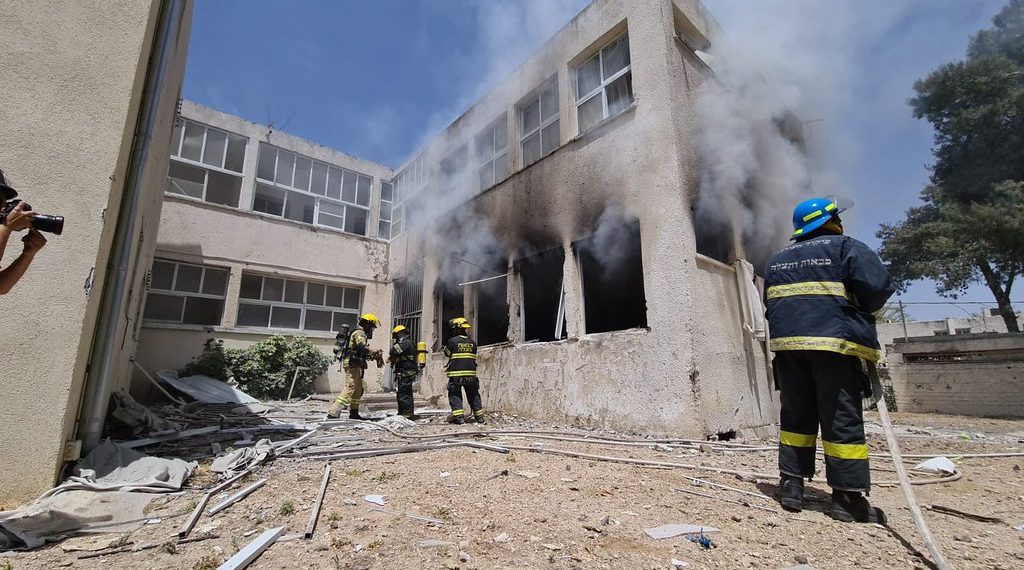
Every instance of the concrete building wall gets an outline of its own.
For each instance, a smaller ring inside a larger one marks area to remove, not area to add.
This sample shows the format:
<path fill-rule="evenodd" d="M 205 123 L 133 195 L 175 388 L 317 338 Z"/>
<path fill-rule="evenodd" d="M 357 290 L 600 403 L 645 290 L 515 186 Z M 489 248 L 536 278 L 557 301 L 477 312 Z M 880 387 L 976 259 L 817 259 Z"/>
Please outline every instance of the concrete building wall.
<path fill-rule="evenodd" d="M 21 282 L 4 299 L 5 325 L 0 332 L 5 361 L 0 373 L 0 414 L 5 418 L 0 440 L 0 507 L 21 502 L 52 486 L 64 457 L 64 442 L 74 438 L 81 399 L 87 380 L 86 372 L 116 226 L 123 193 L 161 1 L 83 1 L 37 2 L 16 0 L 0 4 L 0 34 L 6 47 L 0 51 L 0 69 L 4 69 L 0 110 L 2 167 L 35 210 L 66 216 L 65 234 L 51 237 Z M 159 95 L 160 118 L 151 134 L 157 150 L 145 166 L 144 180 L 161 179 L 168 169 L 165 151 L 186 60 L 191 6 L 188 1 L 182 26 L 172 43 L 164 92 Z M 133 325 L 140 309 L 139 278 L 144 271 L 134 274 L 116 317 L 121 323 L 111 388 L 124 387 L 129 355 L 134 351 Z M 147 192 L 142 199 L 131 263 L 144 269 L 149 263 L 159 220 L 160 192 Z M 13 239 L 3 258 L 9 263 L 19 252 L 19 239 Z"/>
<path fill-rule="evenodd" d="M 963 334 L 954 336 L 911 338 L 909 342 L 900 340 L 890 347 L 887 361 L 899 411 L 941 413 L 974 416 L 999 417 L 1024 417 L 1024 334 Z"/>
<path fill-rule="evenodd" d="M 940 320 L 920 321 L 907 321 L 905 327 L 902 322 L 880 323 L 876 325 L 879 341 L 883 351 L 897 339 L 907 337 L 919 337 L 985 333 L 1008 333 L 1004 320 L 999 316 L 986 315 L 967 318 L 952 318 Z"/>
<path fill-rule="evenodd" d="M 238 207 L 207 202 L 202 199 L 166 192 L 156 255 L 158 259 L 230 270 L 222 316 L 219 325 L 177 324 L 144 320 L 137 360 L 146 370 L 179 369 L 201 353 L 204 342 L 209 338 L 222 339 L 228 347 L 244 347 L 275 334 L 306 336 L 328 356 L 332 356 L 335 332 L 244 327 L 237 323 L 243 272 L 320 284 L 356 288 L 362 291 L 360 312 L 374 312 L 387 325 L 390 321 L 391 300 L 388 282 L 388 243 L 376 236 L 381 181 L 391 179 L 391 169 L 346 154 L 185 100 L 180 113 L 184 119 L 248 138 Z M 253 203 L 260 142 L 338 167 L 373 177 L 367 237 L 254 211 Z M 321 392 L 335 392 L 343 388 L 344 378 L 337 365 L 332 365 L 327 374 L 316 381 L 315 388 Z M 381 380 L 372 368 L 366 379 L 371 389 L 380 388 Z M 137 372 L 136 394 L 147 395 L 150 389 Z M 377 349 L 386 347 L 386 333 L 381 332 L 371 342 Z M 166 181 L 160 181 L 161 190 L 166 187 Z"/>

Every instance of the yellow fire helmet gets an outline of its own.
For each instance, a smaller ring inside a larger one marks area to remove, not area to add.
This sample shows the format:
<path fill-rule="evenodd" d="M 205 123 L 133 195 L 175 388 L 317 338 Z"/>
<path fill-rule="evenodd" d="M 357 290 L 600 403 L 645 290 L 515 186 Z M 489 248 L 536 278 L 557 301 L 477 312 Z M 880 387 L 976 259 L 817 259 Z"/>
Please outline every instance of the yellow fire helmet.
<path fill-rule="evenodd" d="M 467 322 L 465 318 L 461 317 L 457 317 L 449 320 L 449 325 L 454 328 L 457 327 L 461 327 Z"/>
<path fill-rule="evenodd" d="M 366 313 L 361 316 L 360 320 L 368 323 L 375 327 L 380 327 L 380 321 L 377 316 L 371 313 Z"/>
<path fill-rule="evenodd" d="M 471 324 L 468 320 L 462 319 L 464 320 L 457 325 L 462 328 L 467 330 L 471 328 Z"/>
<path fill-rule="evenodd" d="M 407 328 L 403 325 L 398 325 L 393 328 L 392 333 L 393 335 L 407 330 Z"/>

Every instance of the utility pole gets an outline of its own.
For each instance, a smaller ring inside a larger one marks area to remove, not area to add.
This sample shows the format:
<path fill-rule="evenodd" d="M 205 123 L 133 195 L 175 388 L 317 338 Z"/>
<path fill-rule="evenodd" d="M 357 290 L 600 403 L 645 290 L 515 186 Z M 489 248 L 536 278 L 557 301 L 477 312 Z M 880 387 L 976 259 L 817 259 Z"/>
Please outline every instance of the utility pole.
<path fill-rule="evenodd" d="M 902 324 L 904 335 L 904 339 L 910 338 L 907 331 L 906 319 L 904 309 L 904 304 L 900 298 L 898 301 L 899 308 Z"/>

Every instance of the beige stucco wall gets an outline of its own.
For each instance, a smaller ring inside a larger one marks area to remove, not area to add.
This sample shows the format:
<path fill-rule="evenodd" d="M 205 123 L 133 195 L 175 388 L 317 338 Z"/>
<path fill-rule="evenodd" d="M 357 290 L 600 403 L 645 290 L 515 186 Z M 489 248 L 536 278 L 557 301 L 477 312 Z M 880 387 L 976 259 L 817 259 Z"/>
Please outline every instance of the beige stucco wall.
<path fill-rule="evenodd" d="M 0 506 L 8 506 L 38 494 L 54 483 L 66 440 L 73 437 L 115 224 L 125 179 L 160 1 L 70 1 L 42 2 L 16 0 L 0 3 L 0 33 L 5 47 L 0 52 L 4 80 L 0 86 L 0 161 L 27 201 L 38 211 L 66 216 L 65 234 L 52 237 L 21 282 L 4 299 L 5 323 L 0 332 L 4 354 L 0 377 L 0 414 L 5 420 L 0 436 Z M 162 119 L 153 131 L 156 150 L 144 176 L 147 180 L 166 176 L 166 153 L 159 148 L 169 140 L 174 107 L 184 70 L 192 3 L 187 4 L 182 30 L 172 48 L 165 92 L 161 94 Z M 142 201 L 133 258 L 134 267 L 148 267 L 159 217 L 160 195 L 150 192 Z M 114 387 L 124 384 L 127 357 L 133 350 L 132 329 L 129 324 L 120 330 L 123 349 L 115 362 Z M 133 323 L 140 305 L 138 282 L 145 270 L 134 273 L 130 295 L 118 320 Z M 8 263 L 19 253 L 21 243 L 16 237 L 3 257 Z"/>

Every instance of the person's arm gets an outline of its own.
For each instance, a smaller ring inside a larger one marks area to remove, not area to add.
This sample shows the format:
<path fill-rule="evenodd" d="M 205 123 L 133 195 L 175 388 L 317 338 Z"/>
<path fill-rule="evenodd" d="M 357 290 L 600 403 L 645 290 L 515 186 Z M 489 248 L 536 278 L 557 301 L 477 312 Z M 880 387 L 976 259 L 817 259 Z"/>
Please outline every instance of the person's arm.
<path fill-rule="evenodd" d="M 842 261 L 846 279 L 845 284 L 855 297 L 860 310 L 870 313 L 880 310 L 895 291 L 887 268 L 876 253 L 863 243 L 853 239 L 848 239 L 848 250 L 844 253 Z"/>
<path fill-rule="evenodd" d="M 26 207 L 24 203 L 19 203 L 4 219 L 2 224 L 0 224 L 0 259 L 1 261 L 4 253 L 11 233 L 29 228 L 32 220 L 35 216 L 35 212 L 29 211 L 27 212 L 23 209 Z"/>
<path fill-rule="evenodd" d="M 47 240 L 41 233 L 34 229 L 30 229 L 29 233 L 22 239 L 25 245 L 22 254 L 12 263 L 0 271 L 0 294 L 7 294 L 20 279 L 28 268 L 37 252 L 45 245 Z M 6 242 L 6 236 L 2 239 Z"/>

